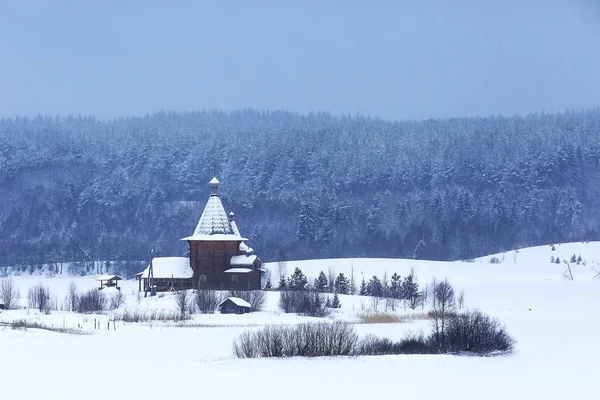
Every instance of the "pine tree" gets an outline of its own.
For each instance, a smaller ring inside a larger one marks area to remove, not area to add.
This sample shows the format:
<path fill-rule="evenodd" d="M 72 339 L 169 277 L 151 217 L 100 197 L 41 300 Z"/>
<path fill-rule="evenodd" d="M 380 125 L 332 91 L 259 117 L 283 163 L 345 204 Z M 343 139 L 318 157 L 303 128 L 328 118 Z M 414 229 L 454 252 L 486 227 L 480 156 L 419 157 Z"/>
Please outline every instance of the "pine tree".
<path fill-rule="evenodd" d="M 360 287 L 359 291 L 359 295 L 363 296 L 367 296 L 368 294 L 367 286 L 365 280 L 363 276 L 363 278 Z"/>
<path fill-rule="evenodd" d="M 288 280 L 287 285 L 289 289 L 294 290 L 303 290 L 307 288 L 308 282 L 307 278 L 300 269 L 301 268 L 296 267 L 293 274 Z"/>
<path fill-rule="evenodd" d="M 336 278 L 334 284 L 336 294 L 337 293 L 344 294 L 348 294 L 350 291 L 350 284 L 349 279 L 345 277 L 343 273 L 340 273 Z"/>
<path fill-rule="evenodd" d="M 285 277 L 286 276 L 281 276 L 278 286 L 279 290 L 285 290 L 287 287 L 287 281 Z"/>
<path fill-rule="evenodd" d="M 329 285 L 329 282 L 327 277 L 323 271 L 321 271 L 318 277 L 314 283 L 314 286 L 315 290 L 320 291 L 326 291 Z"/>
<path fill-rule="evenodd" d="M 327 297 L 325 305 L 325 308 L 332 308 L 332 304 L 330 299 L 331 298 Z"/>
<path fill-rule="evenodd" d="M 367 290 L 368 294 L 372 296 L 379 297 L 383 296 L 383 286 L 381 282 L 377 276 L 373 276 L 370 280 L 367 285 Z"/>
<path fill-rule="evenodd" d="M 413 253 L 413 259 L 420 259 L 421 253 L 425 246 L 425 242 L 422 240 L 420 240 Z"/>
<path fill-rule="evenodd" d="M 331 308 L 341 308 L 341 303 L 340 301 L 337 293 L 335 293 L 333 297 L 333 301 L 331 303 Z"/>
<path fill-rule="evenodd" d="M 401 276 L 396 273 L 394 273 L 391 278 L 390 283 L 390 289 L 389 287 L 390 295 L 391 297 L 397 299 L 403 298 L 402 283 Z"/>
<path fill-rule="evenodd" d="M 409 275 L 405 277 L 403 282 L 402 289 L 404 297 L 409 303 L 409 307 L 415 309 L 421 296 L 418 283 L 414 281 L 414 275 L 412 271 Z"/>
<path fill-rule="evenodd" d="M 297 229 L 296 234 L 299 240 L 304 242 L 309 243 L 313 242 L 315 238 L 315 214 L 311 205 L 305 202 L 303 202 L 301 208 L 299 218 L 297 224 Z"/>

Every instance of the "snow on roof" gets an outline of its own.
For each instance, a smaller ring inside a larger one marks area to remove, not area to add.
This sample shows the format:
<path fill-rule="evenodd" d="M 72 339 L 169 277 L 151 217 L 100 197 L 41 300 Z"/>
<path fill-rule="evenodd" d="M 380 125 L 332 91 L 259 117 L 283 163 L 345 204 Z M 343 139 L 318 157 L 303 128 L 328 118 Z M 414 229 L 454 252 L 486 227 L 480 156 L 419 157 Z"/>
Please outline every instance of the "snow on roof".
<path fill-rule="evenodd" d="M 219 180 L 215 177 L 213 177 L 209 183 L 209 184 L 213 185 L 217 185 L 220 184 Z"/>
<path fill-rule="evenodd" d="M 220 303 L 219 306 L 220 306 L 226 302 L 227 300 L 231 300 L 235 304 L 238 306 L 242 307 L 246 307 L 250 308 L 252 306 L 248 302 L 240 298 L 236 297 L 229 297 Z"/>
<path fill-rule="evenodd" d="M 229 235 L 221 234 L 208 235 L 195 235 L 180 239 L 182 240 L 197 241 L 243 241 L 248 239 L 233 234 Z"/>
<path fill-rule="evenodd" d="M 117 275 L 100 275 L 95 278 L 97 281 L 101 281 L 118 280 L 122 280 L 123 278 Z"/>
<path fill-rule="evenodd" d="M 234 233 L 229 220 L 219 196 L 218 195 L 211 195 L 207 203 L 195 230 L 194 232 L 194 236 L 198 235 L 229 234 L 233 235 Z"/>
<path fill-rule="evenodd" d="M 241 268 L 237 267 L 239 268 L 231 268 L 224 271 L 224 273 L 247 273 L 252 272 L 252 269 L 248 268 Z"/>
<path fill-rule="evenodd" d="M 230 219 L 230 225 L 232 229 L 232 230 L 236 235 L 241 236 L 238 228 L 236 222 L 232 219 Z M 234 213 L 230 213 L 231 216 Z"/>
<path fill-rule="evenodd" d="M 255 255 L 240 255 L 236 256 L 232 256 L 230 260 L 230 264 L 231 266 L 248 265 L 253 265 L 256 260 L 258 257 Z"/>
<path fill-rule="evenodd" d="M 153 277 L 166 279 L 171 278 L 190 278 L 193 276 L 193 272 L 189 262 L 189 258 L 183 257 L 157 257 L 152 259 L 153 273 Z M 148 278 L 150 265 L 142 272 L 141 278 Z"/>
<path fill-rule="evenodd" d="M 254 250 L 250 247 L 244 242 L 241 242 L 239 246 L 239 251 L 248 253 L 252 253 Z"/>

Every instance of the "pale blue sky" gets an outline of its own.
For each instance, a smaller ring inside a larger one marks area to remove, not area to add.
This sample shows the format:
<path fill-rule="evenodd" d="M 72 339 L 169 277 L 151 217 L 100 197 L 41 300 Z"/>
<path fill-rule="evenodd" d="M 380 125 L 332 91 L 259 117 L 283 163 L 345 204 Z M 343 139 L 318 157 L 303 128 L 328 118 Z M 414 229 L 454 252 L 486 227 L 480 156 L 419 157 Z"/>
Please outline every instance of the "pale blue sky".
<path fill-rule="evenodd" d="M 81 113 L 107 118 L 167 110 L 259 108 L 304 112 L 325 110 L 334 113 L 358 113 L 392 119 L 507 114 L 586 108 L 600 106 L 600 0 L 408 1 L 132 1 L 52 1 L 0 0 L 0 116 Z"/>

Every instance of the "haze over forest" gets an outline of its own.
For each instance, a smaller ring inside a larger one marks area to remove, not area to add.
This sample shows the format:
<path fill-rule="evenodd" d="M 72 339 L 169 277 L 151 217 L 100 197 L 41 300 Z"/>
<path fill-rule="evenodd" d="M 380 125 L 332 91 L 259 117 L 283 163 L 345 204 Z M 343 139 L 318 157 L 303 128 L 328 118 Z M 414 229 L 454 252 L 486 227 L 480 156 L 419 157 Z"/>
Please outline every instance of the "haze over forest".
<path fill-rule="evenodd" d="M 71 115 L 93 115 L 100 118 L 137 116 L 164 110 L 242 109 L 285 110 L 302 113 L 325 111 L 338 115 L 358 113 L 388 119 L 402 119 L 525 114 L 532 112 L 557 112 L 598 106 L 600 81 L 600 3 L 594 0 L 420 1 L 230 1 L 226 2 L 166 1 L 87 2 L 2 0 L 0 4 L 0 116 Z"/>
<path fill-rule="evenodd" d="M 0 266 L 88 260 L 134 261 L 147 259 L 150 247 L 159 255 L 184 255 L 187 247 L 179 239 L 191 234 L 208 196 L 208 184 L 216 163 L 226 208 L 235 212 L 241 230 L 264 261 L 326 257 L 411 257 L 448 260 L 468 258 L 514 248 L 562 241 L 599 239 L 600 109 L 600 7 L 596 1 L 510 1 L 500 2 L 368 2 L 276 2 L 178 3 L 135 1 L 124 3 L 0 2 Z M 138 272 L 132 264 L 122 266 L 124 273 Z"/>

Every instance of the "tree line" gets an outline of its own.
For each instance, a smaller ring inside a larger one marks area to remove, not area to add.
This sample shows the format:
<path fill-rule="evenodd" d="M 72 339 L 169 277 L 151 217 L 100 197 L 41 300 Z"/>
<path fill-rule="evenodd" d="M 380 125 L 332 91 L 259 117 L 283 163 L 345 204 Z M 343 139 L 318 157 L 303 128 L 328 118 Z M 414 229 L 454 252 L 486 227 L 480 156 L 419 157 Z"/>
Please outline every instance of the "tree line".
<path fill-rule="evenodd" d="M 3 118 L 0 125 L 0 266 L 31 266 L 61 262 L 120 262 L 112 267 L 127 275 L 138 271 L 139 266 L 128 262 L 147 260 L 152 247 L 159 256 L 186 256 L 186 244 L 178 240 L 192 233 L 209 194 L 208 182 L 216 165 L 225 209 L 234 211 L 239 228 L 263 261 L 340 257 L 401 257 L 444 260 L 465 259 L 520 247 L 567 241 L 599 239 L 600 213 L 598 175 L 600 171 L 600 109 L 583 111 L 508 117 L 470 118 L 397 122 L 358 116 L 334 116 L 324 113 L 301 115 L 284 111 L 264 112 L 257 111 L 166 113 L 104 121 L 91 117 L 39 118 Z"/>

